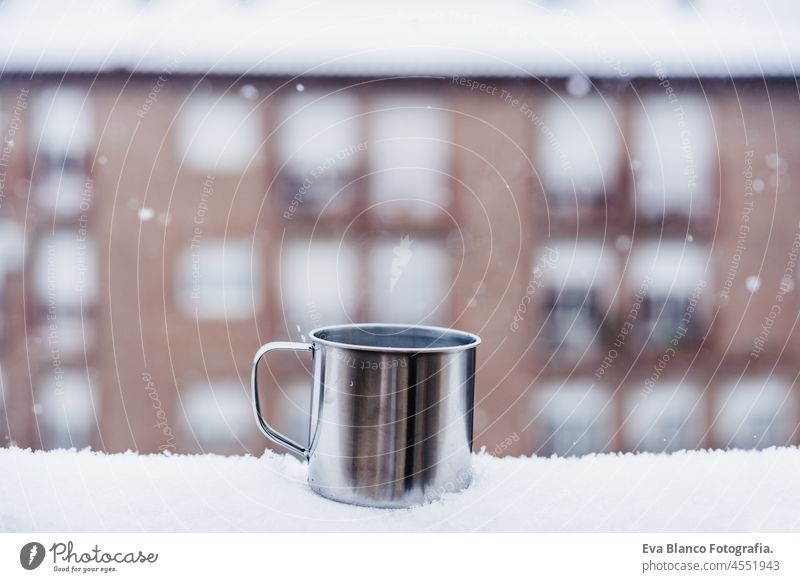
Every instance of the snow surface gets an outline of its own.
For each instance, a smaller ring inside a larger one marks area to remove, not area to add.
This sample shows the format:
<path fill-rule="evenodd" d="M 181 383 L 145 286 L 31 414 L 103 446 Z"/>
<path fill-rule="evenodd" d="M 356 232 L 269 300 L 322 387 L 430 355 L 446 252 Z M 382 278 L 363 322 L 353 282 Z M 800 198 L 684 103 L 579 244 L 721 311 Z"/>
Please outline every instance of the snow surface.
<path fill-rule="evenodd" d="M 800 531 L 800 450 L 793 447 L 751 451 L 697 451 L 660 455 L 593 455 L 580 458 L 497 458 L 486 454 L 474 455 L 475 481 L 466 492 L 451 494 L 442 501 L 406 510 L 384 510 L 347 506 L 318 497 L 305 485 L 306 466 L 292 457 L 267 452 L 259 458 L 250 456 L 105 454 L 86 451 L 33 452 L 16 448 L 0 450 L 0 531 L 116 532 L 303 531 Z"/>
<path fill-rule="evenodd" d="M 2 71 L 71 72 L 115 71 L 309 75 L 454 74 L 513 76 L 583 74 L 596 77 L 655 76 L 658 69 L 671 76 L 794 75 L 800 54 L 800 4 L 794 0 L 575 0 L 554 2 L 547 0 L 454 0 L 391 2 L 384 0 L 344 0 L 329 3 L 312 0 L 153 0 L 5 0 L 0 4 Z"/>

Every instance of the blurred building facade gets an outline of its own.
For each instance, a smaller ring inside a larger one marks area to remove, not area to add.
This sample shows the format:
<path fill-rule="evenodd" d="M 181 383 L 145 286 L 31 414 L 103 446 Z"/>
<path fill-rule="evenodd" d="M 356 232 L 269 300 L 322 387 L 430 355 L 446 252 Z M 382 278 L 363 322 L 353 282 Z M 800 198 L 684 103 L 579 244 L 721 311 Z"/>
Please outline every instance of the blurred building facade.
<path fill-rule="evenodd" d="M 47 448 L 88 446 L 105 451 L 259 453 L 270 444 L 256 431 L 248 398 L 251 355 L 267 340 L 303 340 L 314 327 L 345 322 L 388 321 L 452 326 L 481 334 L 475 417 L 476 446 L 500 454 L 557 454 L 734 446 L 747 448 L 799 442 L 797 261 L 800 250 L 800 198 L 793 194 L 792 170 L 800 165 L 800 113 L 795 82 L 778 76 L 764 80 L 671 79 L 655 72 L 638 79 L 441 77 L 423 78 L 208 77 L 190 74 L 6 77 L 0 82 L 2 314 L 0 436 L 4 444 Z M 271 421 L 299 441 L 307 438 L 308 364 L 304 355 L 277 355 L 264 370 Z"/>

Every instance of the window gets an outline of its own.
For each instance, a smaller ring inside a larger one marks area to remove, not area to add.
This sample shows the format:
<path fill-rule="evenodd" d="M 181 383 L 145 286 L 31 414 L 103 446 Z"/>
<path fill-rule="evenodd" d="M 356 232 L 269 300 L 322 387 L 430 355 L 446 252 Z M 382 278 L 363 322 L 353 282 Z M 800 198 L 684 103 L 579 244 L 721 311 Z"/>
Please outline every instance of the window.
<path fill-rule="evenodd" d="M 86 155 L 92 138 L 91 110 L 88 93 L 80 89 L 64 86 L 43 91 L 32 104 L 35 136 L 32 145 L 40 155 L 56 160 L 73 159 L 81 159 Z"/>
<path fill-rule="evenodd" d="M 74 230 L 64 229 L 44 237 L 38 242 L 34 259 L 34 292 L 39 308 L 51 318 L 72 316 L 81 317 L 81 305 L 85 309 L 95 302 L 97 295 L 97 272 L 95 251 L 93 241 L 79 237 Z"/>
<path fill-rule="evenodd" d="M 47 171 L 39 173 L 39 177 L 35 190 L 40 206 L 60 216 L 73 216 L 77 215 L 81 206 L 82 197 L 87 196 L 86 200 L 90 200 L 90 187 L 84 174 L 83 167 L 67 160 L 63 160 L 55 164 L 47 164 Z"/>
<path fill-rule="evenodd" d="M 44 209 L 59 215 L 74 216 L 80 212 L 81 201 L 86 189 L 85 163 L 92 137 L 91 108 L 87 92 L 73 88 L 59 87 L 42 93 L 33 103 L 34 136 L 32 143 L 37 157 L 35 191 L 37 204 Z"/>
<path fill-rule="evenodd" d="M 59 358 L 72 359 L 76 358 L 92 347 L 94 342 L 94 328 L 87 316 L 97 300 L 98 282 L 95 249 L 92 241 L 78 236 L 72 229 L 63 229 L 41 239 L 37 245 L 34 260 L 34 293 L 40 313 L 39 333 L 42 340 L 47 342 L 49 351 L 57 354 Z"/>
<path fill-rule="evenodd" d="M 545 294 L 545 336 L 552 347 L 560 356 L 569 357 L 581 356 L 600 341 L 600 327 L 610 299 L 614 292 L 618 275 L 613 250 L 599 242 L 591 241 L 555 241 L 542 252 L 533 268 L 535 282 L 540 280 Z"/>
<path fill-rule="evenodd" d="M 579 205 L 603 206 L 603 199 L 614 195 L 618 177 L 621 147 L 621 131 L 616 118 L 613 104 L 595 93 L 579 98 L 552 98 L 547 104 L 542 115 L 544 127 L 535 129 L 540 174 L 549 202 L 555 206 L 569 207 Z"/>
<path fill-rule="evenodd" d="M 245 449 L 248 440 L 254 435 L 254 421 L 248 389 L 237 380 L 228 380 L 200 381 L 192 383 L 182 392 L 181 397 L 184 413 L 184 427 L 187 440 L 196 443 L 203 452 L 217 452 L 224 453 Z"/>
<path fill-rule="evenodd" d="M 204 238 L 185 249 L 179 258 L 179 268 L 178 303 L 185 313 L 207 320 L 246 319 L 256 315 L 262 303 L 263 295 L 260 264 L 253 255 L 253 241 L 245 238 Z"/>
<path fill-rule="evenodd" d="M 670 452 L 683 449 L 693 449 L 698 447 L 702 438 L 705 409 L 701 397 L 701 392 L 696 386 L 689 383 L 671 383 L 663 381 L 656 384 L 650 391 L 634 390 L 626 398 L 626 412 L 627 420 L 625 426 L 627 440 L 633 450 L 655 452 Z"/>
<path fill-rule="evenodd" d="M 279 150 L 282 162 L 285 163 L 283 184 L 286 201 L 297 200 L 299 209 L 310 208 L 319 209 L 336 196 L 326 210 L 341 207 L 346 195 L 338 191 L 355 177 L 359 158 L 367 148 L 360 135 L 358 102 L 351 96 L 343 94 L 324 95 L 305 92 L 295 94 L 285 101 L 281 113 L 282 124 L 279 131 Z"/>
<path fill-rule="evenodd" d="M 648 338 L 652 346 L 660 348 L 675 338 L 681 342 L 685 336 L 695 340 L 702 325 L 703 307 L 702 297 L 705 293 L 707 252 L 705 248 L 683 242 L 662 240 L 642 244 L 633 250 L 630 268 L 633 290 L 646 289 L 645 298 L 642 304 L 641 321 L 638 334 L 643 340 Z"/>
<path fill-rule="evenodd" d="M 716 397 L 717 413 L 715 424 L 717 441 L 720 446 L 747 449 L 783 445 L 789 444 L 796 427 L 795 411 L 795 399 L 788 384 L 781 378 L 773 377 L 744 377 L 725 386 Z"/>
<path fill-rule="evenodd" d="M 195 93 L 190 96 L 181 109 L 177 121 L 177 140 L 185 162 L 192 168 L 201 172 L 237 172 L 245 169 L 255 161 L 254 157 L 260 145 L 262 132 L 260 113 L 250 101 L 237 95 L 227 94 L 223 95 L 200 93 Z"/>
<path fill-rule="evenodd" d="M 419 218 L 427 219 L 441 214 L 440 206 L 449 204 L 450 136 L 449 115 L 435 100 L 410 97 L 381 99 L 374 103 L 371 120 L 371 139 L 369 149 L 374 210 L 384 218 L 395 216 L 400 212 Z"/>
<path fill-rule="evenodd" d="M 92 437 L 97 427 L 97 411 L 100 402 L 96 398 L 86 370 L 71 370 L 64 372 L 54 370 L 43 377 L 38 388 L 35 408 L 42 439 L 42 445 L 44 449 L 71 448 L 81 449 L 90 446 Z"/>
<path fill-rule="evenodd" d="M 56 312 L 50 312 L 44 321 L 40 322 L 39 336 L 47 345 L 48 351 L 53 357 L 57 350 L 58 358 L 67 360 L 80 358 L 94 347 L 95 337 L 95 328 L 92 319 L 88 317 L 82 317 L 78 312 L 67 312 L 60 314 Z"/>
<path fill-rule="evenodd" d="M 22 266 L 23 252 L 25 246 L 25 242 L 21 225 L 17 221 L 6 219 L 0 219 L 0 278 L 4 277 L 6 273 L 17 270 Z"/>
<path fill-rule="evenodd" d="M 611 433 L 610 418 L 611 414 L 610 395 L 605 388 L 595 386 L 589 381 L 573 380 L 546 386 L 536 393 L 536 414 L 533 425 L 539 427 L 537 431 L 539 442 L 537 453 L 542 456 L 578 456 L 602 451 L 608 446 Z"/>
<path fill-rule="evenodd" d="M 287 324 L 292 331 L 298 325 L 305 331 L 324 325 L 352 322 L 355 316 L 358 284 L 358 265 L 356 253 L 350 244 L 336 239 L 296 239 L 288 242 L 283 250 L 281 261 L 281 281 L 283 306 Z"/>
<path fill-rule="evenodd" d="M 374 318 L 395 323 L 416 323 L 441 324 L 445 322 L 451 279 L 449 259 L 443 243 L 433 240 L 415 239 L 407 235 L 393 240 L 381 240 L 372 247 L 370 257 L 370 302 Z"/>
<path fill-rule="evenodd" d="M 633 128 L 633 163 L 638 212 L 646 219 L 657 220 L 664 216 L 683 215 L 693 216 L 709 211 L 710 206 L 712 180 L 715 164 L 715 139 L 709 106 L 704 97 L 699 95 L 673 93 L 672 102 L 663 91 L 644 97 L 641 107 L 636 110 Z"/>

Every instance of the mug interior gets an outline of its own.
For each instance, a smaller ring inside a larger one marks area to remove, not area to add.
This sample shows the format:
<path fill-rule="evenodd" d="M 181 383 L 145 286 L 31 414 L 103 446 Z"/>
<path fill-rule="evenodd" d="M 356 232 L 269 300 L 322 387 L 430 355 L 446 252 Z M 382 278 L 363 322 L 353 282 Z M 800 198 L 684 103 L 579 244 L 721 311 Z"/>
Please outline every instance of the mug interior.
<path fill-rule="evenodd" d="M 315 329 L 310 334 L 312 339 L 325 344 L 330 344 L 353 349 L 363 349 L 377 351 L 447 351 L 464 349 L 478 345 L 481 339 L 476 335 L 454 329 L 424 326 L 385 324 L 354 324 Z"/>

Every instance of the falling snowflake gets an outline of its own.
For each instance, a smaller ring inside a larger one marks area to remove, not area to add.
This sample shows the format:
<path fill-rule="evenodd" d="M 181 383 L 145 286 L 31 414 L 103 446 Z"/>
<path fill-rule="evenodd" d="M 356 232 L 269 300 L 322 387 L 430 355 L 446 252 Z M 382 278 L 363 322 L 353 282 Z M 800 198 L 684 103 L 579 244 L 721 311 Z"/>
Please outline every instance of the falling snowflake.
<path fill-rule="evenodd" d="M 785 159 L 777 153 L 771 153 L 765 156 L 765 163 L 770 169 L 777 170 L 781 173 L 785 172 L 786 164 Z"/>
<path fill-rule="evenodd" d="M 259 92 L 257 88 L 250 84 L 246 84 L 239 88 L 239 92 L 240 96 L 246 99 L 251 100 L 255 100 L 259 96 Z"/>
<path fill-rule="evenodd" d="M 761 279 L 757 276 L 748 276 L 745 282 L 746 287 L 750 293 L 756 293 L 760 289 L 761 285 Z"/>
<path fill-rule="evenodd" d="M 142 207 L 138 211 L 138 217 L 142 222 L 146 222 L 152 219 L 155 215 L 155 211 L 151 208 Z"/>
<path fill-rule="evenodd" d="M 296 86 L 296 90 L 299 92 L 303 92 L 305 88 L 303 84 L 302 83 L 298 83 Z"/>
<path fill-rule="evenodd" d="M 566 89 L 569 94 L 574 97 L 582 97 L 589 93 L 591 86 L 590 80 L 581 74 L 576 74 L 569 77 L 566 84 Z"/>

